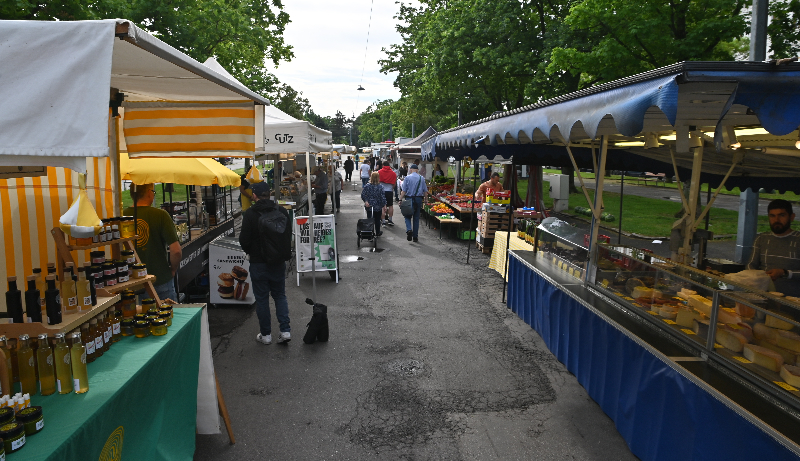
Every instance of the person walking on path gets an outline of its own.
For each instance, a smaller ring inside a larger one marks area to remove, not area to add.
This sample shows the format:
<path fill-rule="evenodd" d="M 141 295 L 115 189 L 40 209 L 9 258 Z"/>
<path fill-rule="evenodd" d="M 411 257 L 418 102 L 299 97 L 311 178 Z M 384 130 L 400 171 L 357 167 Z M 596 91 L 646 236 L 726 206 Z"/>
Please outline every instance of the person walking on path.
<path fill-rule="evenodd" d="M 343 189 L 343 182 L 342 177 L 338 170 L 334 170 L 332 179 L 329 182 L 329 192 L 331 196 L 332 206 L 332 213 L 335 209 L 335 212 L 339 213 L 341 208 L 340 199 L 340 194 Z"/>
<path fill-rule="evenodd" d="M 312 184 L 315 196 L 314 203 L 314 214 L 324 214 L 324 208 L 327 200 L 328 186 L 328 177 L 323 168 L 318 166 L 315 170 L 315 178 Z"/>
<path fill-rule="evenodd" d="M 352 180 L 352 173 L 354 169 L 354 163 L 353 161 L 349 156 L 344 162 L 345 177 L 345 181 L 349 181 L 348 182 Z"/>
<path fill-rule="evenodd" d="M 424 196 L 426 195 L 428 190 L 425 180 L 419 173 L 419 166 L 415 163 L 410 166 L 409 173 L 403 181 L 400 197 L 401 203 L 407 195 L 412 201 L 413 211 L 412 217 L 405 217 L 407 240 L 410 241 L 418 242 L 419 219 Z M 412 225 L 412 218 L 413 220 L 413 228 Z"/>
<path fill-rule="evenodd" d="M 378 236 L 383 235 L 380 229 L 382 216 L 386 210 L 386 196 L 380 182 L 380 173 L 374 172 L 371 176 L 368 184 L 363 187 L 361 195 L 367 214 L 367 218 L 371 218 L 374 220 L 375 234 Z"/>
<path fill-rule="evenodd" d="M 252 189 L 255 202 L 244 214 L 239 240 L 242 249 L 248 255 L 250 262 L 249 268 L 256 304 L 256 312 L 259 322 L 260 331 L 255 340 L 266 345 L 272 343 L 271 328 L 271 315 L 269 307 L 269 296 L 273 298 L 280 332 L 277 343 L 285 343 L 291 340 L 291 332 L 287 298 L 285 292 L 286 262 L 291 256 L 291 240 L 292 228 L 288 212 L 269 198 L 270 193 L 269 186 L 264 182 L 253 184 Z"/>
<path fill-rule="evenodd" d="M 402 180 L 407 176 L 408 172 L 408 166 L 407 162 L 403 161 L 398 171 L 398 175 L 400 180 Z"/>
<path fill-rule="evenodd" d="M 385 161 L 382 168 L 379 171 L 379 181 L 385 196 L 385 201 L 387 209 L 386 225 L 394 226 L 393 219 L 393 196 L 397 182 L 397 175 L 392 169 L 389 162 Z"/>
<path fill-rule="evenodd" d="M 370 167 L 368 159 L 364 159 L 363 164 L 359 167 L 360 171 L 360 177 L 362 181 L 362 187 L 366 186 L 370 179 L 370 175 L 372 170 Z"/>

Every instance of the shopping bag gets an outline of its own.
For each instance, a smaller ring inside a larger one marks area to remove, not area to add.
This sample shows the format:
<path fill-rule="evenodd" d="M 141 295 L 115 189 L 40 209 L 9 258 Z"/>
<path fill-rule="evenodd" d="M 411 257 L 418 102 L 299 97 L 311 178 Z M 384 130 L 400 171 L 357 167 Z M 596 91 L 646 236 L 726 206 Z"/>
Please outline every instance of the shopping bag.
<path fill-rule="evenodd" d="M 404 217 L 409 218 L 413 217 L 413 203 L 411 198 L 404 198 L 400 205 L 400 209 L 401 213 Z"/>

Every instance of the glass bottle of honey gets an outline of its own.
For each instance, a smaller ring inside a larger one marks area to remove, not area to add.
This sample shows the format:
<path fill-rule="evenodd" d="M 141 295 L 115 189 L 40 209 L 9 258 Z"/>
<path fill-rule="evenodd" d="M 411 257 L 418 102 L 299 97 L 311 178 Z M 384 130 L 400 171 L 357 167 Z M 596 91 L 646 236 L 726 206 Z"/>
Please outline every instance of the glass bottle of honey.
<path fill-rule="evenodd" d="M 14 372 L 12 363 L 11 352 L 8 345 L 7 337 L 4 335 L 0 335 L 0 349 L 1 347 L 6 358 L 5 363 L 7 371 L 9 381 L 7 386 L 8 388 L 3 387 L 0 391 L 3 395 L 15 395 L 13 390 L 14 386 Z"/>
<path fill-rule="evenodd" d="M 80 332 L 76 332 L 71 335 L 73 340 L 70 348 L 70 352 L 72 365 L 73 385 L 73 389 L 76 393 L 81 394 L 89 391 L 88 373 L 86 361 L 86 351 L 81 341 L 81 336 Z"/>
<path fill-rule="evenodd" d="M 112 338 L 112 342 L 115 343 L 119 341 L 122 337 L 121 330 L 122 312 L 118 309 L 118 305 L 116 305 L 108 311 L 111 312 Z"/>
<path fill-rule="evenodd" d="M 80 312 L 84 312 L 89 310 L 93 307 L 91 289 L 89 280 L 87 280 L 84 267 L 78 267 L 78 277 L 76 282 L 77 298 Z"/>
<path fill-rule="evenodd" d="M 37 361 L 39 376 L 39 386 L 41 395 L 45 396 L 50 395 L 56 392 L 55 373 L 53 359 L 53 350 L 50 346 L 47 334 L 40 334 L 38 337 L 39 347 L 37 350 Z"/>
<path fill-rule="evenodd" d="M 67 344 L 63 333 L 58 333 L 55 335 L 56 341 L 54 352 L 56 383 L 59 394 L 66 394 L 72 392 L 72 374 L 70 350 Z"/>
<path fill-rule="evenodd" d="M 18 361 L 17 348 L 17 338 L 8 338 L 6 344 L 6 355 L 10 357 L 12 369 L 11 385 L 14 390 L 7 395 L 14 395 L 14 393 L 18 391 L 20 386 Z"/>
<path fill-rule="evenodd" d="M 104 350 L 103 337 L 103 332 L 99 325 L 100 323 L 97 318 L 95 318 L 90 320 L 90 337 L 85 340 L 88 341 L 93 338 L 95 345 L 95 359 L 96 359 L 103 355 Z"/>
<path fill-rule="evenodd" d="M 105 353 L 109 350 L 111 345 L 113 334 L 113 329 L 111 319 L 113 312 L 110 308 L 106 313 L 103 319 L 104 337 L 104 343 Z"/>
<path fill-rule="evenodd" d="M 20 347 L 17 352 L 19 372 L 19 376 L 21 387 L 21 392 L 26 393 L 35 394 L 37 388 L 34 356 L 34 352 L 29 343 L 29 335 L 25 334 L 19 336 Z"/>
<path fill-rule="evenodd" d="M 95 344 L 93 336 L 92 337 L 91 332 L 90 323 L 85 323 L 80 327 L 82 337 L 84 339 L 87 355 L 87 363 L 90 363 L 94 361 L 96 357 Z"/>
<path fill-rule="evenodd" d="M 76 277 L 73 271 L 74 264 L 67 262 L 64 273 L 64 279 L 61 284 L 61 289 L 62 307 L 65 314 L 72 314 L 78 312 L 79 307 L 78 303 L 76 283 Z"/>

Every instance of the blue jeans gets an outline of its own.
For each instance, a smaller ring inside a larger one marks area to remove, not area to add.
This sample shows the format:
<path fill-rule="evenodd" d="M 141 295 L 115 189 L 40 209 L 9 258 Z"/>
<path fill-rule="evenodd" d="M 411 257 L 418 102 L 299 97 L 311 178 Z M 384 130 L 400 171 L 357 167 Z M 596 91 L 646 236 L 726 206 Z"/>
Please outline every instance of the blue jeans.
<path fill-rule="evenodd" d="M 362 177 L 362 187 L 366 186 L 370 179 L 369 177 L 365 177 L 367 178 Z"/>
<path fill-rule="evenodd" d="M 178 302 L 179 300 L 176 292 L 174 283 L 174 279 L 170 279 L 170 281 L 166 283 L 159 285 L 154 285 L 154 288 L 158 296 L 162 301 L 168 298 L 174 300 L 172 301 Z"/>
<path fill-rule="evenodd" d="M 412 200 L 413 210 L 413 238 L 418 238 L 419 222 L 420 214 L 422 207 L 423 197 L 408 197 Z M 412 230 L 412 218 L 405 217 L 406 228 L 407 232 Z"/>
<path fill-rule="evenodd" d="M 260 332 L 262 336 L 271 334 L 271 316 L 269 306 L 270 293 L 275 303 L 276 314 L 281 332 L 291 332 L 288 310 L 288 302 L 285 292 L 285 263 L 278 264 L 250 263 L 250 272 L 253 291 L 256 301 L 256 311 L 259 321 Z"/>

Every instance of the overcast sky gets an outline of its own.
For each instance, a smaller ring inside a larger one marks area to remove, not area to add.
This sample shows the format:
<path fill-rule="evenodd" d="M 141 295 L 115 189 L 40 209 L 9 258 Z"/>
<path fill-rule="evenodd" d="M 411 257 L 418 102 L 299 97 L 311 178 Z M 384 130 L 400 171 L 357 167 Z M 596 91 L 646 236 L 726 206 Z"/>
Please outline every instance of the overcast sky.
<path fill-rule="evenodd" d="M 294 47 L 295 58 L 290 62 L 283 62 L 273 73 L 283 82 L 302 92 L 309 101 L 313 110 L 320 115 L 333 116 L 338 109 L 347 116 L 358 115 L 373 101 L 399 98 L 399 92 L 393 85 L 395 74 L 384 75 L 379 70 L 378 60 L 384 57 L 381 48 L 400 42 L 400 37 L 395 28 L 396 20 L 392 18 L 400 8 L 393 0 L 284 0 L 284 7 L 292 22 L 288 24 L 284 35 L 286 42 Z M 365 50 L 372 3 L 372 17 L 365 62 Z M 360 82 L 366 91 L 356 91 Z M 364 63 L 363 82 L 361 76 Z"/>

